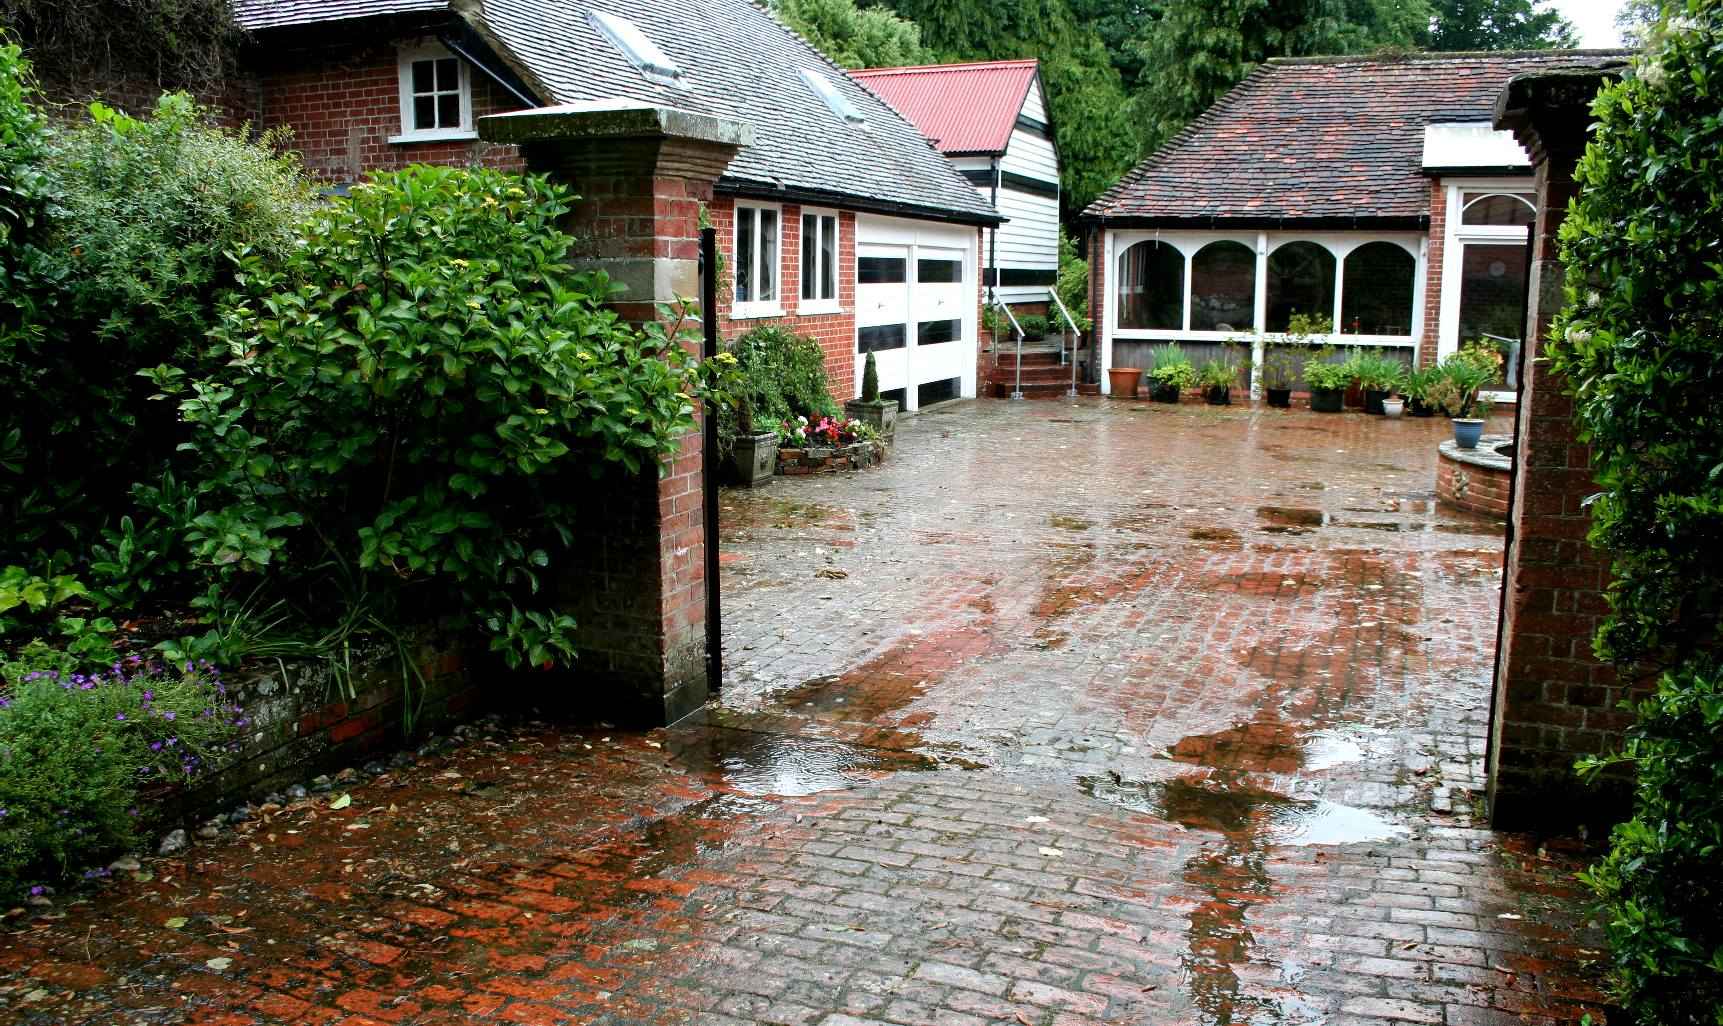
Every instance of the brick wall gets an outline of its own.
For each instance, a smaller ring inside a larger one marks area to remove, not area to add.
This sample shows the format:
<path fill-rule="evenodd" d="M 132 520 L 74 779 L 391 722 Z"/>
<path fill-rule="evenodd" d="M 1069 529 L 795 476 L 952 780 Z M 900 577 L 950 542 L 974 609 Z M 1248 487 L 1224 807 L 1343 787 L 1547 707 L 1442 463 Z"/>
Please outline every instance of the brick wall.
<path fill-rule="evenodd" d="M 856 214 L 851 211 L 839 211 L 838 289 L 839 313 L 801 314 L 801 204 L 782 204 L 778 286 L 785 317 L 733 318 L 733 281 L 735 262 L 735 210 L 738 199 L 719 195 L 708 208 L 725 264 L 725 278 L 719 286 L 720 330 L 728 341 L 762 325 L 778 325 L 816 340 L 824 353 L 830 394 L 839 402 L 857 397 L 855 293 Z"/>
<path fill-rule="evenodd" d="M 1436 497 L 1461 509 L 1498 518 L 1506 518 L 1509 508 L 1509 495 L 1512 485 L 1511 473 L 1461 462 L 1443 457 L 1437 463 Z"/>
<path fill-rule="evenodd" d="M 1446 222 L 1446 196 L 1444 184 L 1439 180 L 1431 180 L 1430 185 L 1430 224 L 1428 237 L 1425 294 L 1423 313 L 1424 320 L 1418 350 L 1418 367 L 1431 367 L 1437 362 Z"/>
<path fill-rule="evenodd" d="M 1576 187 L 1571 175 L 1586 140 L 1590 90 L 1570 96 L 1567 109 L 1547 122 L 1537 118 L 1516 130 L 1535 163 L 1538 204 L 1524 380 L 1517 426 L 1511 539 L 1506 570 L 1490 755 L 1491 823 L 1506 828 L 1610 821 L 1626 804 L 1625 779 L 1617 778 L 1601 793 L 1584 788 L 1571 769 L 1576 756 L 1599 753 L 1619 742 L 1632 716 L 1618 707 L 1629 691 L 1612 667 L 1595 659 L 1590 642 L 1606 611 L 1607 563 L 1587 542 L 1589 519 L 1584 500 L 1596 490 L 1587 447 L 1578 441 L 1567 384 L 1541 355 L 1542 343 L 1564 301 L 1557 235 Z"/>
<path fill-rule="evenodd" d="M 420 738 L 475 715 L 482 707 L 483 692 L 469 675 L 451 639 L 429 637 L 416 651 L 423 683 L 415 681 L 410 692 L 403 688 L 398 659 L 392 646 L 360 658 L 348 685 L 356 697 L 330 699 L 346 690 L 332 678 L 332 666 L 321 662 L 285 665 L 235 682 L 234 696 L 252 722 L 238 752 L 220 770 L 200 779 L 194 787 L 168 795 L 154 812 L 170 823 L 207 816 L 267 792 L 392 753 Z M 413 731 L 407 731 L 405 711 L 411 703 Z"/>
<path fill-rule="evenodd" d="M 332 182 L 353 182 L 369 171 L 397 169 L 413 163 L 460 165 L 480 164 L 511 171 L 522 167 L 517 148 L 474 140 L 391 144 L 388 139 L 401 133 L 397 46 L 424 37 L 416 33 L 276 52 L 257 68 L 259 125 L 265 129 L 287 127 L 294 133 L 291 144 L 314 175 Z M 521 103 L 482 72 L 471 68 L 473 118 L 520 108 Z"/>

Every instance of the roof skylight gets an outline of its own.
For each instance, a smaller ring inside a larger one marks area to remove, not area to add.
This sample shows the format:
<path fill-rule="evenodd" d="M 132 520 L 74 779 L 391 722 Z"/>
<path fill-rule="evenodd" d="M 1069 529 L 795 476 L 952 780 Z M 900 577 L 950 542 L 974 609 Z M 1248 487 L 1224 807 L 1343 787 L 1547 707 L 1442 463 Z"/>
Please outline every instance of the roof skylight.
<path fill-rule="evenodd" d="M 593 10 L 589 14 L 590 19 L 603 35 L 648 79 L 663 84 L 684 87 L 689 86 L 684 73 L 672 58 L 662 50 L 630 20 L 607 12 Z"/>
<path fill-rule="evenodd" d="M 847 124 L 858 125 L 865 123 L 866 119 L 863 113 L 846 98 L 826 76 L 811 68 L 803 68 L 800 73 L 805 82 L 839 118 Z"/>

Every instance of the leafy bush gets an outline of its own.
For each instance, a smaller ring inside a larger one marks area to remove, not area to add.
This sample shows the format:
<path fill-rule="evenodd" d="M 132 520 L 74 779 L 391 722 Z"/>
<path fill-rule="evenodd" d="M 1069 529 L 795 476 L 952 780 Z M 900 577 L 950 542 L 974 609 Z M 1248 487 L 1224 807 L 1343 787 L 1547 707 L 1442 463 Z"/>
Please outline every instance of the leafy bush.
<path fill-rule="evenodd" d="M 1089 332 L 1092 327 L 1088 306 L 1089 278 L 1088 262 L 1078 256 L 1075 243 L 1061 228 L 1058 245 L 1058 268 L 1054 290 L 1082 332 Z M 1055 322 L 1062 325 L 1062 319 Z"/>
<path fill-rule="evenodd" d="M 1478 393 L 1497 379 L 1498 366 L 1494 355 L 1485 350 L 1467 347 L 1450 356 L 1431 370 L 1430 378 L 1424 386 L 1425 402 L 1449 416 L 1456 418 L 1486 418 L 1493 404 Z"/>
<path fill-rule="evenodd" d="M 1147 370 L 1148 377 L 1160 386 L 1183 390 L 1193 387 L 1199 379 L 1199 372 L 1189 358 L 1176 343 L 1169 342 L 1151 352 L 1150 366 Z"/>
<path fill-rule="evenodd" d="M 56 878 L 128 845 L 140 823 L 139 791 L 194 779 L 231 746 L 234 735 L 248 723 L 241 709 L 227 697 L 218 672 L 206 666 L 176 670 L 134 659 L 92 675 L 68 674 L 53 668 L 26 673 L 0 693 L 0 897 L 13 898 L 29 883 Z"/>
<path fill-rule="evenodd" d="M 1403 384 L 1405 376 L 1405 366 L 1401 361 L 1377 352 L 1358 351 L 1346 362 L 1351 372 L 1364 389 L 1376 391 L 1392 391 Z"/>
<path fill-rule="evenodd" d="M 1596 133 L 1574 175 L 1581 189 L 1561 230 L 1568 306 L 1555 325 L 1547 355 L 1576 394 L 1575 420 L 1590 449 L 1601 493 L 1591 505 L 1591 540 L 1611 557 L 1610 611 L 1594 645 L 1628 680 L 1657 674 L 1658 688 L 1637 707 L 1638 721 L 1622 753 L 1581 765 L 1591 775 L 1616 765 L 1635 772 L 1634 816 L 1613 831 L 1611 854 L 1586 877 L 1604 901 L 1616 993 L 1637 1021 L 1678 1026 L 1723 1023 L 1723 923 L 1717 915 L 1723 871 L 1723 748 L 1723 672 L 1716 654 L 1723 639 L 1723 563 L 1713 556 L 1723 542 L 1723 422 L 1716 401 L 1723 384 L 1723 226 L 1717 214 L 1723 169 L 1715 158 L 1723 143 L 1723 6 L 1712 0 L 1670 4 L 1671 21 L 1655 35 L 1627 78 L 1600 91 L 1593 108 Z"/>
<path fill-rule="evenodd" d="M 18 274 L 39 240 L 51 196 L 48 181 L 42 165 L 49 138 L 46 120 L 31 102 L 33 87 L 30 64 L 23 59 L 19 46 L 7 43 L 0 34 L 0 368 L 10 359 L 10 349 L 19 340 L 14 336 L 34 323 L 34 308 Z M 0 432 L 0 474 L 8 470 L 20 441 L 9 432 Z"/>
<path fill-rule="evenodd" d="M 1198 376 L 1201 385 L 1210 388 L 1229 388 L 1237 382 L 1244 364 L 1237 358 L 1230 356 L 1222 356 L 1207 361 L 1200 369 Z"/>
<path fill-rule="evenodd" d="M 830 394 L 823 353 L 817 341 L 780 326 L 768 325 L 753 329 L 736 339 L 727 350 L 735 359 L 734 411 L 720 411 L 720 446 L 728 452 L 744 419 L 750 421 L 755 431 L 768 431 L 785 421 L 800 417 L 838 416 L 838 408 Z"/>
<path fill-rule="evenodd" d="M 578 524 L 576 495 L 611 464 L 633 473 L 656 472 L 693 424 L 693 398 L 720 399 L 709 385 L 730 360 L 697 364 L 672 326 L 631 327 L 606 305 L 615 291 L 602 274 L 575 274 L 564 261 L 572 239 L 557 227 L 571 194 L 546 179 L 481 170 L 416 167 L 376 179 L 313 215 L 286 256 L 247 251 L 214 335 L 223 371 L 200 379 L 174 367 L 151 375 L 165 392 L 177 395 L 207 492 L 188 534 L 194 557 L 228 578 L 269 570 L 276 581 L 297 581 L 302 610 L 329 605 L 332 586 L 374 611 L 373 626 L 448 618 L 482 627 L 511 665 L 571 660 L 574 626 L 542 584 L 597 525 Z"/>
<path fill-rule="evenodd" d="M 182 94 L 163 97 L 151 118 L 138 120 L 94 104 L 91 120 L 59 131 L 35 156 L 33 168 L 53 201 L 28 244 L 4 246 L 16 269 L 9 292 L 23 313 L 11 345 L 0 349 L 0 451 L 0 512 L 13 527 L 0 544 L 0 559 L 33 564 L 60 548 L 79 554 L 128 502 L 132 483 L 157 477 L 186 435 L 171 406 L 149 403 L 150 390 L 136 372 L 165 363 L 203 370 L 204 335 L 215 323 L 215 299 L 234 282 L 229 252 L 248 247 L 260 255 L 282 256 L 312 202 L 311 188 L 295 161 L 232 132 L 205 124 L 206 114 Z"/>
<path fill-rule="evenodd" d="M 1049 327 L 1049 319 L 1044 316 L 1031 314 L 1019 317 L 1019 323 L 1027 339 L 1040 339 L 1047 335 Z"/>
<path fill-rule="evenodd" d="M 1342 363 L 1337 363 L 1332 360 L 1333 350 L 1325 347 L 1314 352 L 1306 358 L 1303 368 L 1303 376 L 1307 385 L 1314 391 L 1337 391 L 1346 389 L 1353 379 L 1353 370 L 1349 361 Z"/>

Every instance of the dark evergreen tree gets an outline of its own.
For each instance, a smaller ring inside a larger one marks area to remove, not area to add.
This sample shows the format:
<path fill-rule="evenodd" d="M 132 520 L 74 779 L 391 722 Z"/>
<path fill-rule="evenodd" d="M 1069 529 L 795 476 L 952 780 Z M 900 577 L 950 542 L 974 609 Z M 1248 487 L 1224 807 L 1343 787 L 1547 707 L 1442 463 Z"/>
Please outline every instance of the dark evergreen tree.
<path fill-rule="evenodd" d="M 1540 49 L 1577 46 L 1576 30 L 1558 12 L 1548 7 L 1548 0 L 1433 0 L 1435 16 L 1428 34 L 1420 40 L 1425 48 L 1434 51 L 1471 51 Z"/>
<path fill-rule="evenodd" d="M 1135 41 L 1145 68 L 1138 97 L 1144 150 L 1158 147 L 1237 84 L 1254 66 L 1271 57 L 1353 53 L 1414 45 L 1418 32 L 1427 30 L 1430 9 L 1423 0 L 1170 0 L 1152 33 Z"/>

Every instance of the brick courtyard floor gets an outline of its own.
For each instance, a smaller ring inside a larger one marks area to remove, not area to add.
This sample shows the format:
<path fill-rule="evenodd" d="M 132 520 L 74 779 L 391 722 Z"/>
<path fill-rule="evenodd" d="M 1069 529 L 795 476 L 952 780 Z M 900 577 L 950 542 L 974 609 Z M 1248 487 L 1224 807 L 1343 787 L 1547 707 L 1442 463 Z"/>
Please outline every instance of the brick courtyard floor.
<path fill-rule="evenodd" d="M 7 1020 L 32 1023 L 550 1023 L 1023 1024 L 1542 1024 L 1604 1018 L 1589 968 L 1597 938 L 1581 926 L 1570 847 L 1484 830 L 1477 820 L 1502 541 L 1500 524 L 1434 508 L 1431 493 L 1441 422 L 1090 401 L 956 404 L 909 419 L 886 466 L 856 475 L 794 480 L 724 497 L 727 691 L 693 723 L 643 734 L 526 724 L 492 729 L 415 767 L 291 805 L 177 858 L 146 860 L 142 873 L 86 892 L 1 936 L 0 997 Z"/>

